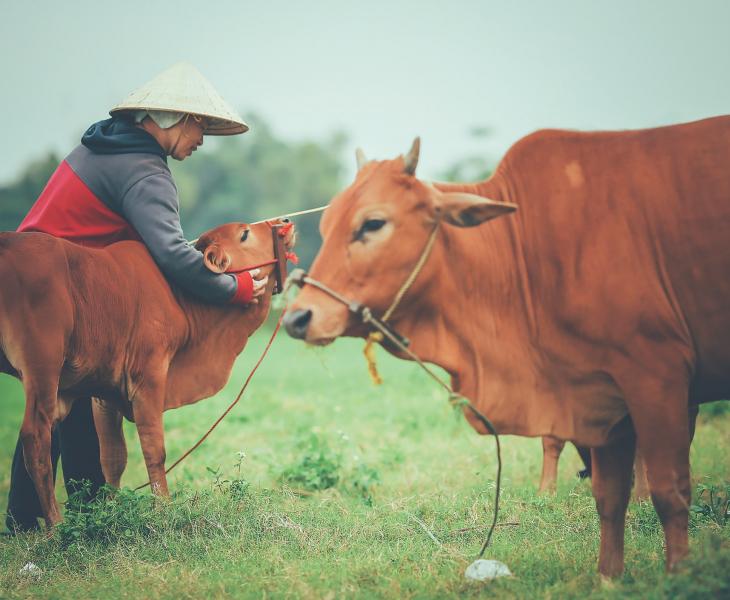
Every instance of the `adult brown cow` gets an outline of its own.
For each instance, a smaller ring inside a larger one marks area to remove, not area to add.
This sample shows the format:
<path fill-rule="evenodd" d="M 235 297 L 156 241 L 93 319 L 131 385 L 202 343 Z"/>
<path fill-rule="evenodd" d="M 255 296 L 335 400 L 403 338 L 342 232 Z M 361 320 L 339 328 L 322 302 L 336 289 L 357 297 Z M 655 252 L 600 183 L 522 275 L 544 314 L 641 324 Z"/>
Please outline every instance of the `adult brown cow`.
<path fill-rule="evenodd" d="M 46 524 L 50 527 L 61 519 L 55 498 L 50 457 L 51 427 L 67 414 L 76 396 L 105 398 L 95 404 L 94 416 L 99 435 L 102 466 L 106 481 L 117 486 L 127 460 L 122 431 L 122 414 L 136 423 L 150 482 L 155 493 L 167 495 L 162 412 L 214 395 L 227 382 L 235 357 L 242 351 L 251 333 L 260 326 L 268 314 L 275 278 L 270 276 L 266 292 L 257 304 L 246 306 L 204 304 L 168 285 L 143 244 L 129 240 L 100 249 L 87 248 L 41 233 L 2 233 L 0 241 L 0 371 L 22 378 L 27 401 L 21 432 L 25 462 L 39 496 Z M 218 272 L 238 270 L 269 261 L 273 257 L 272 224 L 231 223 L 214 229 L 200 237 L 196 245 L 209 269 Z M 287 249 L 294 243 L 292 225 L 283 227 Z"/>
<path fill-rule="evenodd" d="M 418 155 L 418 142 L 405 158 L 362 164 L 354 183 L 334 199 L 322 218 L 323 244 L 310 275 L 344 297 L 366 305 L 381 316 L 421 256 L 433 231 L 436 237 L 430 256 L 389 322 L 410 340 L 413 352 L 451 373 L 453 386 L 493 421 L 499 433 L 554 437 L 592 448 L 593 488 L 601 524 L 599 572 L 610 577 L 623 572 L 624 525 L 636 439 L 645 460 L 652 499 L 665 531 L 667 568 L 672 569 L 688 550 L 690 412 L 699 403 L 730 396 L 730 128 L 730 117 L 719 117 L 692 123 L 638 131 L 584 133 L 554 130 L 534 132 L 512 146 L 490 179 L 474 184 L 427 184 L 414 176 Z M 308 284 L 295 301 L 286 321 L 290 334 L 318 345 L 343 335 L 363 336 L 367 329 L 333 295 Z M 514 211 L 518 202 L 520 211 L 482 227 L 476 225 Z M 485 434 L 483 426 L 467 412 L 472 427 Z"/>

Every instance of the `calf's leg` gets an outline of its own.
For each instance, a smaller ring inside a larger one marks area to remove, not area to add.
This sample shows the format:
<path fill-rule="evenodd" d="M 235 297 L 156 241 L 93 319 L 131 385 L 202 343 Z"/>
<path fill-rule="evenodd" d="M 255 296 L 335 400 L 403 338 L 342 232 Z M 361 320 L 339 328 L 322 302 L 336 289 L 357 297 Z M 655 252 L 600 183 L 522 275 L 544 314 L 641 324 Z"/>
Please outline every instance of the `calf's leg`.
<path fill-rule="evenodd" d="M 133 404 L 134 416 L 147 469 L 151 488 L 154 493 L 163 496 L 169 495 L 165 471 L 165 460 L 166 456 L 164 442 L 163 414 L 164 400 L 163 389 L 161 385 L 148 385 L 135 396 Z"/>
<path fill-rule="evenodd" d="M 598 570 L 604 577 L 618 577 L 624 570 L 624 539 L 625 517 L 631 489 L 631 478 L 635 446 L 635 437 L 632 432 L 622 436 L 610 445 L 591 449 L 592 467 L 592 487 L 600 520 L 600 545 Z"/>
<path fill-rule="evenodd" d="M 23 444 L 19 436 L 12 462 L 6 521 L 7 528 L 12 531 L 26 531 L 38 529 L 38 518 L 44 516 L 33 481 L 25 466 Z M 54 427 L 52 431 L 51 444 L 51 455 L 54 485 L 60 451 L 58 428 Z"/>
<path fill-rule="evenodd" d="M 45 522 L 49 528 L 62 520 L 54 491 L 54 473 L 51 457 L 51 438 L 57 399 L 57 383 L 48 378 L 38 381 L 29 375 L 24 378 L 24 384 L 26 399 L 26 407 L 23 422 L 21 426 L 20 437 L 22 443 L 25 466 L 34 484 L 38 497 Z"/>
<path fill-rule="evenodd" d="M 565 445 L 565 441 L 549 436 L 542 436 L 543 456 L 543 460 L 541 478 L 538 493 L 556 491 L 557 473 L 559 458 Z"/>
<path fill-rule="evenodd" d="M 120 487 L 120 481 L 127 464 L 127 449 L 123 431 L 123 417 L 120 412 L 100 399 L 94 398 L 92 402 L 93 415 L 99 441 L 100 457 L 101 465 L 106 482 L 115 487 Z"/>

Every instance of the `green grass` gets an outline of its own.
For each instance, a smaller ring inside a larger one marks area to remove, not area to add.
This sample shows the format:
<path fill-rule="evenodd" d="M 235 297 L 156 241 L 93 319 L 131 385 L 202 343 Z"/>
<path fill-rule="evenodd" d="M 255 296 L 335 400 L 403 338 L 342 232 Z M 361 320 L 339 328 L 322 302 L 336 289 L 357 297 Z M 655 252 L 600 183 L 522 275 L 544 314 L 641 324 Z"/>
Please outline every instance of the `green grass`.
<path fill-rule="evenodd" d="M 504 470 L 501 521 L 486 556 L 506 562 L 515 577 L 482 584 L 467 583 L 462 574 L 480 548 L 491 513 L 496 468 L 493 439 L 478 436 L 451 410 L 443 393 L 413 365 L 377 353 L 385 385 L 376 388 L 369 381 L 359 341 L 342 340 L 327 349 L 310 349 L 281 335 L 241 403 L 198 451 L 169 476 L 173 497 L 168 503 L 126 490 L 86 513 L 69 510 L 67 521 L 50 540 L 41 533 L 0 540 L 0 596 L 11 598 L 114 598 L 287 597 L 336 598 L 485 596 L 557 598 L 671 598 L 730 597 L 730 527 L 719 522 L 712 510 L 694 511 L 691 518 L 692 557 L 680 575 L 664 575 L 661 529 L 650 503 L 630 504 L 626 536 L 626 575 L 609 587 L 596 574 L 598 522 L 588 484 L 574 477 L 580 462 L 573 448 L 565 448 L 556 496 L 536 495 L 541 458 L 539 439 L 503 438 Z M 165 414 L 168 463 L 175 459 L 197 439 L 234 396 L 268 335 L 261 332 L 239 360 L 229 386 L 215 398 Z M 730 480 L 730 413 L 714 409 L 702 413 L 692 454 L 693 482 L 721 495 Z M 22 413 L 22 390 L 16 381 L 0 375 L 3 418 L 0 423 L 0 494 L 7 494 L 10 462 Z M 122 483 L 131 488 L 147 480 L 134 427 L 126 424 L 130 461 Z M 21 575 L 18 570 L 30 560 L 42 569 L 38 576 Z"/>

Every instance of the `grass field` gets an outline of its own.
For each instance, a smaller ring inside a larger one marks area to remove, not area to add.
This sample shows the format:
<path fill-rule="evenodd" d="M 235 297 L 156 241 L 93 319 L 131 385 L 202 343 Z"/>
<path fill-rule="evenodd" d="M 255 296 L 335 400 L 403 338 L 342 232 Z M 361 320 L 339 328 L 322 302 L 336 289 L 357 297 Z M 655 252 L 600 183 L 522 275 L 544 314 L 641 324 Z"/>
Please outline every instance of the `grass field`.
<path fill-rule="evenodd" d="M 0 539 L 0 596 L 10 598 L 201 598 L 205 597 L 420 598 L 491 596 L 522 598 L 675 598 L 730 597 L 730 527 L 717 509 L 713 514 L 708 490 L 694 498 L 699 508 L 691 516 L 692 557 L 679 575 L 664 575 L 661 529 L 650 503 L 630 504 L 626 537 L 626 575 L 611 585 L 602 584 L 596 573 L 598 522 L 588 483 L 575 478 L 580 463 L 573 448 L 565 449 L 556 496 L 536 495 L 541 459 L 540 440 L 503 437 L 504 473 L 500 523 L 486 557 L 505 561 L 515 576 L 486 583 L 467 583 L 462 574 L 479 550 L 491 513 L 496 467 L 493 439 L 478 436 L 450 408 L 443 393 L 413 365 L 378 354 L 384 385 L 373 387 L 366 372 L 361 342 L 343 339 L 327 349 L 310 349 L 281 335 L 242 401 L 208 441 L 170 476 L 171 502 L 154 501 L 148 494 L 126 492 L 86 513 L 67 511 L 67 521 L 50 540 L 40 533 Z M 228 387 L 213 399 L 165 414 L 168 464 L 190 446 L 231 400 L 257 356 L 268 334 L 259 332 L 239 360 Z M 707 487 L 726 497 L 730 479 L 730 412 L 711 408 L 702 412 L 691 456 L 695 491 Z M 0 375 L 0 493 L 5 499 L 9 484 L 9 468 L 23 407 L 21 386 L 14 380 Z M 131 488 L 147 480 L 134 426 L 126 426 L 130 460 L 122 483 Z M 41 570 L 29 575 L 18 572 L 30 560 Z M 66 499 L 59 483 L 59 499 Z"/>

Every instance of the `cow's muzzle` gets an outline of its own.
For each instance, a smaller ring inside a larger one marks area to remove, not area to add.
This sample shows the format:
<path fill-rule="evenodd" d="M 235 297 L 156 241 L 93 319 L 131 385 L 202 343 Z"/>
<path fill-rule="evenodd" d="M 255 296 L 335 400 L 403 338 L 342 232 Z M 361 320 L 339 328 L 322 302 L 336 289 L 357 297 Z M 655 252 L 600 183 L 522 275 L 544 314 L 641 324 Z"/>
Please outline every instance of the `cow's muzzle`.
<path fill-rule="evenodd" d="M 296 309 L 286 314 L 283 322 L 287 331 L 291 337 L 302 340 L 306 339 L 308 328 L 312 318 L 312 310 Z"/>

